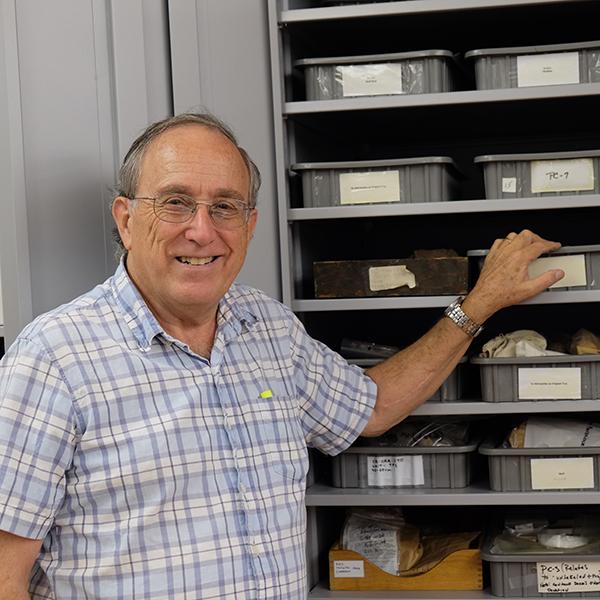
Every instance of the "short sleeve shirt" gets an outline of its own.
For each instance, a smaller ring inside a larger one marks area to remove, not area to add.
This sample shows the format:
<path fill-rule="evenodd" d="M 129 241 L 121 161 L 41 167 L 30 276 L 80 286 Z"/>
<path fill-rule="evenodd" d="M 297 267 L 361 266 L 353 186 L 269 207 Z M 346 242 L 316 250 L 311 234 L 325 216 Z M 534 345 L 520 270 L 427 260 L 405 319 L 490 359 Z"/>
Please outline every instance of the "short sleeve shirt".
<path fill-rule="evenodd" d="M 106 599 L 304 599 L 306 595 L 305 550 L 306 513 L 304 504 L 309 446 L 333 455 L 347 448 L 365 428 L 377 396 L 374 382 L 327 347 L 311 338 L 288 308 L 251 288 L 233 285 L 218 307 L 216 338 L 209 360 L 199 356 L 184 344 L 166 334 L 144 302 L 121 263 L 113 277 L 76 300 L 36 319 L 21 333 L 0 364 L 0 529 L 44 541 L 31 583 L 31 597 L 57 600 Z"/>

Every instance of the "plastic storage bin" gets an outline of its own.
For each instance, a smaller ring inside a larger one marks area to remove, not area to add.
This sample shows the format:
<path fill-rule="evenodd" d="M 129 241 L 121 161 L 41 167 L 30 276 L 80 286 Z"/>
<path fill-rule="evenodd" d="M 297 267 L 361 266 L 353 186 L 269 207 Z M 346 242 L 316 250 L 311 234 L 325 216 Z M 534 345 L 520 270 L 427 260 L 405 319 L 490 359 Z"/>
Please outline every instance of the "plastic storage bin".
<path fill-rule="evenodd" d="M 292 165 L 291 169 L 302 176 L 303 207 L 344 206 L 366 204 L 431 202 L 451 200 L 454 196 L 460 174 L 452 158 L 440 156 L 424 157 L 389 160 L 311 163 L 301 163 Z"/>
<path fill-rule="evenodd" d="M 482 401 L 489 402 L 552 400 L 599 400 L 598 405 L 600 409 L 600 355 L 557 355 L 555 356 L 512 358 L 491 358 L 473 357 L 470 362 L 479 366 L 480 370 L 482 393 Z"/>
<path fill-rule="evenodd" d="M 333 483 L 334 487 L 347 488 L 462 488 L 469 485 L 471 474 L 471 460 L 477 448 L 477 443 L 471 443 L 467 445 L 448 447 L 351 447 L 344 452 L 334 457 L 332 461 Z"/>
<path fill-rule="evenodd" d="M 474 162 L 482 166 L 484 179 L 485 195 L 487 199 L 496 199 L 591 194 L 600 193 L 600 150 L 588 150 L 584 151 L 490 155 L 475 156 Z"/>
<path fill-rule="evenodd" d="M 600 554 L 569 554 L 566 549 L 562 552 L 537 554 L 497 554 L 491 552 L 492 536 L 485 539 L 481 549 L 481 558 L 489 564 L 491 589 L 492 595 L 510 598 L 530 598 L 534 597 L 551 598 L 600 598 Z M 583 585 L 592 587 L 592 591 L 579 591 Z"/>
<path fill-rule="evenodd" d="M 487 440 L 479 446 L 479 453 L 488 457 L 490 488 L 495 491 L 504 492 L 539 491 L 600 491 L 600 447 L 570 448 L 501 448 L 492 440 Z"/>
<path fill-rule="evenodd" d="M 370 55 L 303 59 L 295 62 L 294 66 L 304 69 L 306 100 L 327 100 L 353 97 L 448 92 L 454 89 L 453 71 L 455 59 L 453 53 L 447 50 L 424 50 L 411 52 Z"/>
<path fill-rule="evenodd" d="M 535 46 L 515 47 L 471 50 L 464 56 L 475 61 L 475 75 L 477 89 L 489 89 L 527 87 L 541 85 L 574 84 L 600 82 L 600 41 Z"/>
<path fill-rule="evenodd" d="M 549 290 L 556 291 L 594 290 L 600 289 L 600 245 L 585 245 L 583 246 L 566 246 L 559 249 L 534 261 L 530 266 L 529 273 L 534 276 L 552 268 L 560 268 L 564 270 L 565 277 L 551 286 Z M 474 250 L 466 252 L 468 257 L 478 259 L 478 266 L 480 270 L 489 250 Z"/>

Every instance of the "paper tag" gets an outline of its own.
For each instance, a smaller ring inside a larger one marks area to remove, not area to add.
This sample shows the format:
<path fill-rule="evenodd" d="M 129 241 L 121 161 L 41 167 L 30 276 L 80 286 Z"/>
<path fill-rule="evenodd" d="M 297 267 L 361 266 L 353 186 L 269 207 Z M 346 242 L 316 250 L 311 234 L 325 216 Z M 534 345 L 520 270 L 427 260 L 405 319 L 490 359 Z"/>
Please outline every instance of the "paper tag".
<path fill-rule="evenodd" d="M 407 286 L 412 289 L 417 286 L 414 274 L 403 265 L 390 265 L 392 266 L 372 267 L 369 268 L 369 287 L 371 291 L 380 291 L 398 288 L 403 286 Z"/>
<path fill-rule="evenodd" d="M 341 77 L 342 92 L 344 97 L 371 96 L 380 95 L 403 94 L 401 65 L 397 63 L 381 63 L 379 64 L 356 65 L 342 66 L 338 67 Z"/>
<path fill-rule="evenodd" d="M 360 560 L 344 560 L 342 561 L 334 560 L 334 578 L 365 578 L 364 569 L 364 561 Z"/>
<path fill-rule="evenodd" d="M 531 484 L 533 490 L 579 489 L 593 489 L 595 485 L 594 478 L 594 465 L 592 457 L 583 457 L 579 458 L 548 458 L 536 459 L 532 458 L 530 462 L 531 470 Z"/>
<path fill-rule="evenodd" d="M 588 158 L 574 159 L 539 161 L 531 161 L 531 193 L 575 191 L 594 191 L 594 175 L 593 160 Z"/>
<path fill-rule="evenodd" d="M 526 400 L 551 399 L 555 400 L 570 399 L 582 399 L 581 384 L 581 369 L 577 367 L 556 368 L 550 367 L 544 368 L 518 368 L 518 399 Z"/>
<path fill-rule="evenodd" d="M 353 173 L 341 173 L 339 176 L 340 198 L 340 204 L 345 205 L 396 202 L 400 202 L 400 174 L 398 170 L 391 170 L 387 171 L 381 171 Z"/>
<path fill-rule="evenodd" d="M 556 53 L 541 54 L 517 56 L 517 82 L 518 87 L 526 87 L 544 85 L 567 84 L 575 84 L 580 82 L 579 69 L 579 56 L 578 52 L 562 52 Z"/>
<path fill-rule="evenodd" d="M 549 257 L 543 257 L 531 262 L 528 268 L 529 277 L 534 278 L 550 269 L 562 269 L 565 273 L 564 278 L 549 287 L 554 288 L 582 286 L 587 286 L 585 254 L 575 255 Z"/>
<path fill-rule="evenodd" d="M 502 192 L 507 193 L 516 193 L 517 189 L 517 177 L 502 177 Z"/>
<path fill-rule="evenodd" d="M 369 486 L 379 487 L 398 486 L 412 486 L 424 485 L 424 474 L 423 459 L 422 455 L 405 455 L 401 456 L 395 455 L 387 456 L 381 455 L 367 456 L 368 481 L 367 482 Z"/>
<path fill-rule="evenodd" d="M 596 592 L 600 591 L 600 561 L 568 561 L 563 562 L 537 562 L 537 588 L 539 593 L 549 593 Z"/>

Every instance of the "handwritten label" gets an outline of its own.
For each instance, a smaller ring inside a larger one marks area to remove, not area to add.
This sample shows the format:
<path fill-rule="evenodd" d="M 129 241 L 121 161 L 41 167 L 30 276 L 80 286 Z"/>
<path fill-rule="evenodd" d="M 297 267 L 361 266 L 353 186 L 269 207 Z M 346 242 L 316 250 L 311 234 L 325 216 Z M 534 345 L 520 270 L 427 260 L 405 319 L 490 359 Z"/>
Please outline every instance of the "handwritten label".
<path fill-rule="evenodd" d="M 531 161 L 531 193 L 579 191 L 594 191 L 594 175 L 593 160 L 588 158 L 574 159 L 539 161 Z"/>
<path fill-rule="evenodd" d="M 562 52 L 560 53 L 552 53 L 517 56 L 517 83 L 518 87 L 526 87 L 544 85 L 569 84 L 575 84 L 580 82 L 579 69 L 579 57 L 578 52 Z"/>
<path fill-rule="evenodd" d="M 398 170 L 390 170 L 388 171 L 382 171 L 351 173 L 341 173 L 339 176 L 340 198 L 340 204 L 345 205 L 351 205 L 377 203 L 388 203 L 400 201 L 400 175 Z"/>
<path fill-rule="evenodd" d="M 368 466 L 368 486 L 375 487 L 389 487 L 412 486 L 424 485 L 424 478 L 423 455 L 404 455 L 400 456 L 396 455 L 389 456 L 379 455 L 367 456 Z"/>
<path fill-rule="evenodd" d="M 542 368 L 518 368 L 518 398 L 522 400 L 543 400 L 582 399 L 581 384 L 581 369 L 577 367 L 544 367 Z"/>
<path fill-rule="evenodd" d="M 592 457 L 581 457 L 577 458 L 554 458 L 530 459 L 532 489 L 539 490 L 593 489 L 595 485 L 594 478 L 594 466 Z"/>
<path fill-rule="evenodd" d="M 537 584 L 539 593 L 561 593 L 584 592 L 596 592 L 600 591 L 600 561 L 572 561 L 567 562 L 537 562 Z"/>
<path fill-rule="evenodd" d="M 337 560 L 333 561 L 334 571 L 334 578 L 365 578 L 364 569 L 364 561 L 360 560 L 348 560 L 340 561 Z"/>
<path fill-rule="evenodd" d="M 507 193 L 517 193 L 517 177 L 502 177 L 502 192 Z"/>
<path fill-rule="evenodd" d="M 382 63 L 378 64 L 340 66 L 337 69 L 341 76 L 342 93 L 344 97 L 351 97 L 385 95 L 403 94 L 402 75 L 402 69 L 400 64 L 396 63 Z"/>
<path fill-rule="evenodd" d="M 542 257 L 529 264 L 528 271 L 529 277 L 534 278 L 548 270 L 553 269 L 562 269 L 565 273 L 564 278 L 551 285 L 551 288 L 587 286 L 586 263 L 584 254 L 576 255 L 549 257 Z"/>

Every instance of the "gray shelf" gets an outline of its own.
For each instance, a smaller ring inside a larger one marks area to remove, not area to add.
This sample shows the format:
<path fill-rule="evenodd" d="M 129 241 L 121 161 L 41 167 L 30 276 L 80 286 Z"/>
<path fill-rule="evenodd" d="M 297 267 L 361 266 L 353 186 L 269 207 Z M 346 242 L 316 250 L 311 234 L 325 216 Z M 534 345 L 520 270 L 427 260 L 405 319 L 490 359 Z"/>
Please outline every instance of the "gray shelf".
<path fill-rule="evenodd" d="M 324 299 L 296 299 L 292 301 L 292 309 L 296 312 L 311 312 L 357 310 L 384 310 L 407 309 L 440 308 L 447 307 L 455 296 L 414 296 L 411 297 L 359 298 Z M 531 305 L 600 302 L 600 290 L 582 290 L 580 291 L 547 291 L 521 304 L 523 305 Z"/>
<path fill-rule="evenodd" d="M 406 600 L 488 600 L 496 598 L 488 590 L 476 591 L 425 591 L 421 592 L 415 591 L 358 591 L 354 592 L 342 591 L 331 591 L 324 583 L 319 583 L 308 593 L 308 600 L 381 600 L 385 599 Z M 521 600 L 516 597 L 511 600 Z"/>
<path fill-rule="evenodd" d="M 287 209 L 288 221 L 300 221 L 330 219 L 363 218 L 397 216 L 493 212 L 531 210 L 553 210 L 600 206 L 600 194 L 581 194 L 550 197 L 536 197 L 513 199 L 481 200 L 467 200 L 439 202 L 400 204 L 341 206 Z"/>
<path fill-rule="evenodd" d="M 513 492 L 507 493 L 491 491 L 486 483 L 477 483 L 462 489 L 439 490 L 414 488 L 393 490 L 389 489 L 356 488 L 350 489 L 337 488 L 322 484 L 314 484 L 306 490 L 306 506 L 472 506 L 506 506 L 577 505 L 590 505 L 599 503 L 600 499 L 597 491 L 531 492 Z"/>
<path fill-rule="evenodd" d="M 455 402 L 431 402 L 423 404 L 411 414 L 423 416 L 448 415 L 480 415 L 546 413 L 570 413 L 600 411 L 600 399 L 596 400 L 539 401 L 507 402 L 487 402 L 477 401 Z"/>
<path fill-rule="evenodd" d="M 283 110 L 283 114 L 288 116 L 350 111 L 419 107 L 434 107 L 501 103 L 540 100 L 578 98 L 600 95 L 600 83 L 558 85 L 488 90 L 479 90 L 459 91 L 444 93 L 355 98 L 315 101 L 303 101 L 285 102 Z"/>
<path fill-rule="evenodd" d="M 279 23 L 295 23 L 356 18 L 374 16 L 386 16 L 408 14 L 425 14 L 430 13 L 458 11 L 479 8 L 495 8 L 536 5 L 563 4 L 572 0 L 480 0 L 475 3 L 471 0 L 407 0 L 400 2 L 378 3 L 355 5 L 285 10 L 281 12 Z"/>

